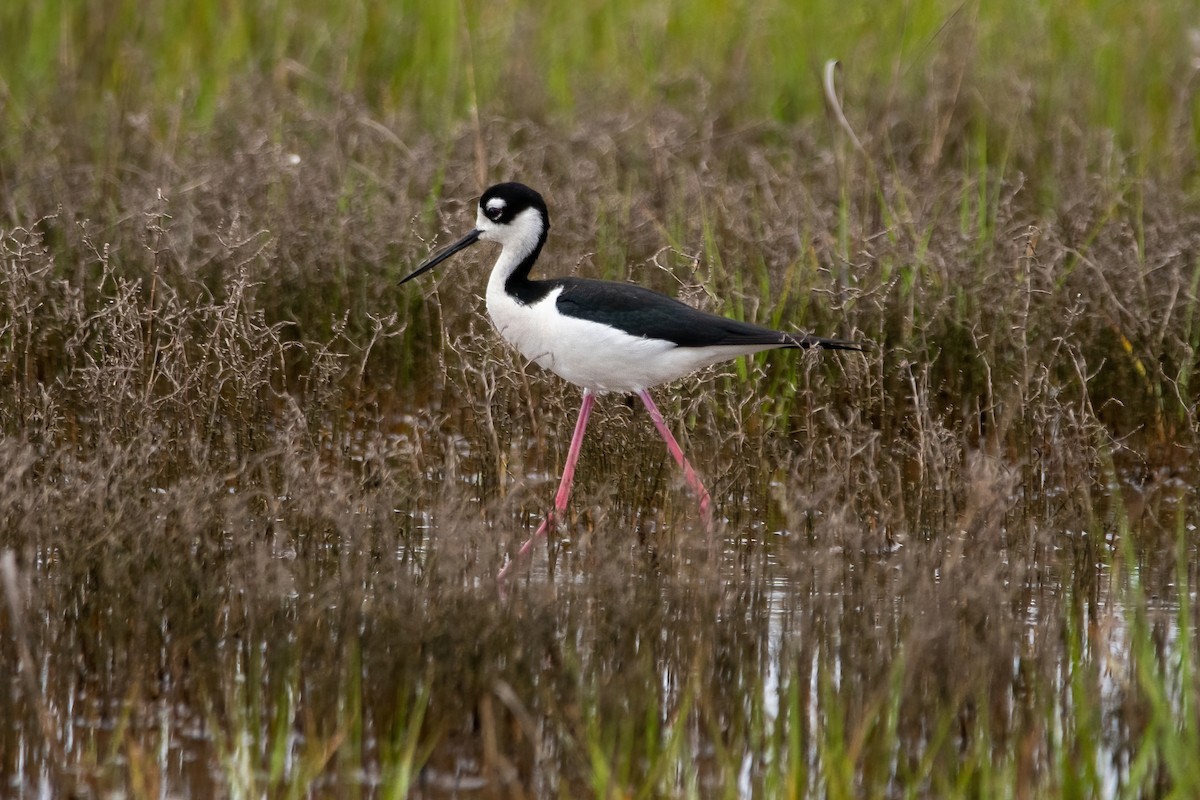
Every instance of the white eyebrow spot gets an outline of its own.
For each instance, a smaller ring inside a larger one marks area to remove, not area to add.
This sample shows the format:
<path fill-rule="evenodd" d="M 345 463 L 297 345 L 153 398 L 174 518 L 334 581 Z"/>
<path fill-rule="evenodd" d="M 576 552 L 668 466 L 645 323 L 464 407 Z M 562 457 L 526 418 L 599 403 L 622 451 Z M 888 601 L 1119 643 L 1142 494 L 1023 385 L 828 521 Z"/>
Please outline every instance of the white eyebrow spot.
<path fill-rule="evenodd" d="M 496 210 L 503 209 L 507 204 L 505 200 L 501 198 L 492 198 L 487 202 L 486 207 L 489 210 Z"/>

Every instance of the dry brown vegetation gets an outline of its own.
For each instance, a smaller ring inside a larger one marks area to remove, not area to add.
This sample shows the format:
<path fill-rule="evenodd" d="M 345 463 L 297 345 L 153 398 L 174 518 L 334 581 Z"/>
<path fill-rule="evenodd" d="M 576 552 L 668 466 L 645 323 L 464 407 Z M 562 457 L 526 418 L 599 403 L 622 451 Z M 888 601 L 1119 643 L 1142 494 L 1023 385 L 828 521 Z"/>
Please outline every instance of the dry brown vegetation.
<path fill-rule="evenodd" d="M 931 161 L 928 132 L 895 124 L 858 154 L 821 126 L 726 126 L 702 114 L 592 115 L 570 125 L 486 121 L 442 138 L 375 121 L 351 98 L 319 118 L 265 90 L 203 136 L 163 142 L 122 121 L 124 148 L 97 165 L 69 130 L 44 159 L 4 164 L 0 229 L 0 550 L 13 554 L 0 630 L 0 661 L 11 668 L 0 696 L 0 773 L 13 785 L 108 793 L 299 791 L 396 786 L 407 763 L 428 795 L 476 785 L 494 796 L 737 790 L 771 795 L 785 785 L 828 796 L 1064 791 L 1122 780 L 1152 796 L 1182 783 L 1170 753 L 1142 756 L 1164 713 L 1144 687 L 1147 669 L 1194 700 L 1196 674 L 1178 673 L 1180 621 L 1195 620 L 1196 562 L 1200 215 L 1183 177 L 1143 171 L 1101 137 L 1060 132 L 1050 163 L 1019 147 L 998 163 L 965 126 L 943 128 Z M 394 280 L 472 216 L 482 140 L 494 178 L 519 178 L 546 190 L 555 226 L 543 269 L 638 281 L 723 312 L 872 342 L 867 355 L 774 355 L 702 375 L 658 395 L 714 497 L 723 551 L 709 560 L 691 501 L 640 410 L 606 397 L 584 450 L 570 521 L 503 592 L 491 577 L 548 506 L 578 396 L 504 349 L 480 312 L 486 257 L 402 292 Z"/>

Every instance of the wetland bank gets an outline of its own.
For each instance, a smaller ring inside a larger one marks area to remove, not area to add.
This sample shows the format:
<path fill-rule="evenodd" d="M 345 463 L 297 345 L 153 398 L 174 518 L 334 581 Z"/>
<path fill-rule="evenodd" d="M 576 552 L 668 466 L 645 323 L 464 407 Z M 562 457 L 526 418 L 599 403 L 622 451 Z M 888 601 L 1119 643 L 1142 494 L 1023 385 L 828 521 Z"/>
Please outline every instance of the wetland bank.
<path fill-rule="evenodd" d="M 748 9 L 688 2 L 548 5 L 538 14 L 478 3 L 236 9 L 158 4 L 15 3 L 0 12 L 0 308 L 0 794 L 15 796 L 820 797 L 1187 797 L 1200 792 L 1196 569 L 1200 214 L 1194 21 L 1187 3 L 1058 6 L 909 4 L 872 19 L 817 3 L 802 20 L 772 1 Z M 655 395 L 713 497 L 721 548 L 712 556 L 692 498 L 640 408 L 615 395 L 601 398 L 580 461 L 567 522 L 500 591 L 493 576 L 551 505 L 579 393 L 505 349 L 481 312 L 489 254 L 466 256 L 421 287 L 395 282 L 473 218 L 475 197 L 488 180 L 512 178 L 542 186 L 555 216 L 543 270 L 638 282 L 730 316 L 872 342 L 866 355 L 770 354 L 719 367 Z M 838 91 L 861 150 L 823 108 L 820 64 L 843 58 Z"/>

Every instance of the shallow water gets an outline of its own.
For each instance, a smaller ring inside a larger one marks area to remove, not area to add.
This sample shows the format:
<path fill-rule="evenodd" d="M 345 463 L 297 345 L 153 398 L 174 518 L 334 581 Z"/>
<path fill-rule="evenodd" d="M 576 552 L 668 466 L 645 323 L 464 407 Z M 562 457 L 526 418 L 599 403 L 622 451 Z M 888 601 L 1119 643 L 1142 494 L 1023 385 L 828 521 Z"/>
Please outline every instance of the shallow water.
<path fill-rule="evenodd" d="M 625 702 L 640 724 L 647 714 L 668 720 L 686 689 L 687 673 L 698 666 L 710 685 L 697 691 L 730 713 L 742 712 L 767 734 L 788 724 L 786 682 L 804 677 L 805 726 L 812 730 L 824 724 L 825 702 L 872 689 L 871 675 L 896 656 L 897 647 L 881 647 L 867 670 L 846 637 L 873 638 L 896 627 L 909 610 L 903 598 L 884 594 L 804 598 L 798 581 L 767 561 L 766 575 L 753 577 L 753 586 L 731 584 L 747 576 L 737 553 L 726 551 L 723 581 L 730 584 L 687 621 L 632 608 L 634 620 L 608 604 L 622 602 L 581 575 L 554 577 L 540 553 L 508 599 L 497 598 L 491 587 L 479 588 L 489 613 L 551 625 L 564 653 L 606 678 L 583 684 L 601 695 L 609 682 L 625 684 L 632 668 L 635 682 L 655 681 L 624 694 Z M 311 592 L 287 597 L 275 613 L 286 622 L 247 638 L 224 618 L 217 620 L 211 663 L 175 666 L 171 615 L 155 619 L 163 634 L 160 674 L 116 675 L 96 681 L 62 671 L 62 653 L 44 655 L 38 665 L 39 690 L 49 699 L 47 710 L 61 736 L 61 754 L 70 763 L 102 762 L 97 787 L 104 787 L 103 773 L 149 770 L 169 796 L 205 797 L 241 783 L 247 788 L 270 782 L 272 756 L 281 777 L 294 774 L 312 745 L 307 727 L 322 727 L 294 710 L 308 706 L 346 715 L 346 696 L 333 704 L 313 696 L 331 677 L 347 694 L 353 681 L 345 675 L 320 673 L 348 659 L 380 630 L 403 624 L 387 606 L 373 614 L 366 594 L 354 633 L 336 632 L 342 642 L 323 664 L 298 653 L 298 624 L 318 606 L 335 612 L 337 601 Z M 1104 785 L 1116 787 L 1127 761 L 1119 717 L 1131 665 L 1127 645 L 1131 607 L 1114 593 L 1109 579 L 1101 569 L 1098 620 L 1081 632 L 1077 645 L 1100 661 L 1101 712 L 1113 719 L 1095 746 Z M 422 797 L 502 793 L 503 781 L 468 733 L 479 710 L 467 710 L 466 718 L 439 721 L 459 729 L 438 746 L 415 778 Z M 46 796 L 58 785 L 35 730 L 19 724 L 9 733 L 6 784 L 16 796 Z M 439 673 L 434 681 L 450 691 L 463 678 L 454 671 L 471 668 L 455 655 L 480 655 L 466 625 L 461 639 L 439 618 L 434 633 L 419 623 L 412 640 L 390 640 L 383 648 L 429 647 L 440 640 L 427 664 Z M 1011 711 L 1032 699 L 1016 679 L 1022 663 L 1040 643 L 1041 607 L 1034 601 L 1016 614 L 1021 629 L 997 671 L 1013 675 L 998 701 Z M 340 792 L 347 786 L 382 787 L 380 731 L 364 719 L 358 770 L 339 765 L 313 789 Z M 555 762 L 566 755 L 559 740 L 543 728 L 543 751 L 521 767 L 526 785 L 557 790 L 569 776 Z M 503 696 L 518 706 L 536 703 L 539 690 L 562 691 L 536 675 L 508 674 L 500 647 L 493 663 L 481 666 L 499 685 L 524 687 Z M 737 791 L 746 797 L 762 792 L 761 773 L 778 754 L 742 743 L 742 751 L 721 756 L 737 763 Z M 1168 650 L 1178 644 L 1178 609 L 1173 602 L 1149 601 L 1145 611 L 1162 624 L 1161 641 Z M 836 609 L 842 617 L 866 613 L 875 619 L 869 632 L 815 622 L 813 607 Z M 702 767 L 716 757 L 702 727 L 695 729 L 688 761 Z M 387 680 L 387 666 L 363 655 L 362 684 Z M 680 592 L 693 597 L 694 588 L 658 585 L 658 602 L 672 606 Z M 1067 655 L 1052 664 L 1059 682 L 1048 687 L 1054 695 L 1066 692 Z M 524 709 L 545 725 L 568 711 L 536 707 Z M 722 636 L 689 627 L 699 621 L 727 629 Z M 1002 730 L 1019 724 L 1013 716 L 995 721 Z M 810 746 L 803 757 L 818 765 L 819 749 Z M 112 635 L 98 626 L 75 637 Z M 276 716 L 291 710 L 290 723 L 279 729 Z M 544 605 L 533 598 L 545 592 L 559 595 Z M 509 655 L 528 646 L 506 639 Z M 102 608 L 102 617 L 119 614 L 115 605 Z M 427 607 L 416 612 L 430 619 L 437 610 Z M 820 681 L 829 681 L 829 697 L 822 697 Z M 39 623 L 51 630 L 57 622 L 45 618 Z M 715 776 L 710 790 L 730 776 Z M 638 592 L 639 603 L 657 601 Z"/>
<path fill-rule="evenodd" d="M 664 505 L 610 508 L 613 484 L 598 471 L 580 481 L 569 522 L 499 586 L 494 571 L 539 522 L 531 497 L 551 498 L 556 476 L 533 468 L 498 502 L 484 475 L 469 468 L 476 453 L 462 437 L 443 441 L 455 461 L 423 474 L 420 492 L 384 488 L 349 496 L 329 490 L 319 478 L 274 494 L 244 483 L 192 497 L 182 485 L 152 487 L 140 501 L 145 516 L 121 522 L 86 555 L 36 543 L 16 557 L 19 622 L 7 606 L 2 778 L 9 796 L 53 796 L 68 791 L 183 797 L 254 794 L 381 795 L 408 786 L 417 797 L 586 795 L 642 785 L 662 794 L 771 796 L 784 784 L 818 797 L 843 777 L 879 796 L 899 796 L 916 786 L 937 792 L 935 764 L 992 758 L 1052 781 L 1056 752 L 1067 746 L 1107 794 L 1129 781 L 1142 731 L 1160 713 L 1140 694 L 1138 653 L 1155 652 L 1172 714 L 1192 695 L 1179 665 L 1194 657 L 1197 547 L 1195 489 L 1187 472 L 1148 482 L 1131 470 L 1109 486 L 1101 521 L 1031 514 L 1072 490 L 1040 487 L 993 498 L 1001 513 L 956 516 L 963 528 L 876 529 L 838 507 L 795 509 L 724 494 L 714 556 L 686 489 L 660 468 L 648 486 Z M 411 464 L 432 432 L 414 417 L 383 436 L 386 464 Z M 358 463 L 371 462 L 377 439 L 352 430 L 328 448 Z M 181 504 L 198 502 L 212 517 L 190 534 L 172 526 Z M 794 487 L 776 481 L 762 497 L 785 497 Z M 536 468 L 537 451 L 521 457 Z"/>

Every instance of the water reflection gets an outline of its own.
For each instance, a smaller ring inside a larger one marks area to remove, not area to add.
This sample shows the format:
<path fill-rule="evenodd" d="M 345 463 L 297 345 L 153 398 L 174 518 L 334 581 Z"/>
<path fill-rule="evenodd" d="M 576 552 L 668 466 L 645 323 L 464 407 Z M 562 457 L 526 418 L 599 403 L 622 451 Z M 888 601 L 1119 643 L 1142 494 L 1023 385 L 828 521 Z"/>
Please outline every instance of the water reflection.
<path fill-rule="evenodd" d="M 664 505 L 621 504 L 601 469 L 584 477 L 570 524 L 538 548 L 501 594 L 491 576 L 536 520 L 522 504 L 547 485 L 535 478 L 497 498 L 468 447 L 442 439 L 459 461 L 417 487 L 329 488 L 321 471 L 271 493 L 244 485 L 197 494 L 173 485 L 146 494 L 147 532 L 113 534 L 116 550 L 85 560 L 57 545 L 34 547 L 20 560 L 24 634 L 10 620 L 3 652 L 7 670 L 0 768 L 9 794 L 56 795 L 66 786 L 88 791 L 203 797 L 217 793 L 278 794 L 294 783 L 335 795 L 357 786 L 383 794 L 409 784 L 419 796 L 584 795 L 646 784 L 665 795 L 732 789 L 743 796 L 771 796 L 784 784 L 818 797 L 842 781 L 891 797 L 961 763 L 989 763 L 1053 780 L 1055 755 L 1067 747 L 1106 793 L 1131 780 L 1143 735 L 1161 711 L 1146 694 L 1147 669 L 1157 676 L 1170 714 L 1195 698 L 1181 665 L 1195 663 L 1195 510 L 1186 484 L 1118 485 L 1101 524 L 1026 514 L 1011 495 L 1003 517 L 954 529 L 908 528 L 892 538 L 838 509 L 789 511 L 760 498 L 795 488 L 780 482 L 763 495 L 723 499 L 725 548 L 713 559 L 688 501 L 671 506 L 678 488 L 661 478 L 652 484 Z M 36 654 L 33 693 L 20 682 L 12 645 L 21 634 Z M 394 439 L 388 460 L 412 460 L 420 437 Z M 206 509 L 211 518 L 191 524 L 179 516 L 182 504 Z M 1131 505 L 1114 502 L 1132 491 L 1144 498 L 1133 528 Z M 353 456 L 371 461 L 369 439 L 354 438 Z"/>

